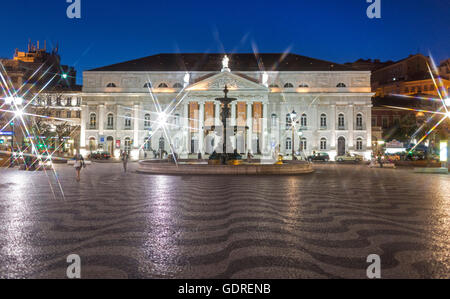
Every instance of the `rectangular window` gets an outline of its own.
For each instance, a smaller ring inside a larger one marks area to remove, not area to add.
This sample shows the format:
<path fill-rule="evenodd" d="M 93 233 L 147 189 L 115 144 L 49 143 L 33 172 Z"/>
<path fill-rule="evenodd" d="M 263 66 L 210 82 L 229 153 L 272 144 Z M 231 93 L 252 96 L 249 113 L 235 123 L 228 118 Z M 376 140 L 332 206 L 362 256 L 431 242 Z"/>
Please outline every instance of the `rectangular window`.
<path fill-rule="evenodd" d="M 384 116 L 382 118 L 382 127 L 384 128 L 388 128 L 388 117 Z"/>
<path fill-rule="evenodd" d="M 400 116 L 394 116 L 393 121 L 396 126 L 400 125 Z"/>

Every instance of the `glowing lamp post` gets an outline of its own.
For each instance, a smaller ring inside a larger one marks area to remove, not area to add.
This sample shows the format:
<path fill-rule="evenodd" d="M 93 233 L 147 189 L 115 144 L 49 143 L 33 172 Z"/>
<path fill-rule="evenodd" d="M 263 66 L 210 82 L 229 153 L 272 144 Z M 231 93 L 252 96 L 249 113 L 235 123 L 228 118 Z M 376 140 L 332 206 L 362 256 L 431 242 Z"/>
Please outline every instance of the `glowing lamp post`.
<path fill-rule="evenodd" d="M 22 108 L 18 107 L 22 105 L 24 101 L 23 98 L 19 97 L 6 97 L 5 100 L 5 104 L 9 105 L 11 110 L 14 111 L 15 117 L 20 117 L 23 113 Z M 15 155 L 14 150 L 14 146 L 15 126 L 14 119 L 10 121 L 11 131 L 12 132 L 11 137 L 11 150 L 10 167 L 14 167 L 14 159 Z"/>

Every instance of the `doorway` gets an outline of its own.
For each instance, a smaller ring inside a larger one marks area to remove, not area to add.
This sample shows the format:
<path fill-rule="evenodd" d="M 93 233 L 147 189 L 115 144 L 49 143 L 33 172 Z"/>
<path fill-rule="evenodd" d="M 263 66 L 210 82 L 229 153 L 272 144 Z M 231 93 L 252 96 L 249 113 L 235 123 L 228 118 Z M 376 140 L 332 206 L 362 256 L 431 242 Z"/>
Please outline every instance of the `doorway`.
<path fill-rule="evenodd" d="M 346 149 L 345 138 L 343 137 L 339 137 L 338 140 L 338 150 L 337 155 L 340 156 L 345 155 L 346 151 Z"/>
<path fill-rule="evenodd" d="M 107 152 L 112 155 L 114 154 L 114 138 L 112 136 L 108 136 L 107 139 Z"/>

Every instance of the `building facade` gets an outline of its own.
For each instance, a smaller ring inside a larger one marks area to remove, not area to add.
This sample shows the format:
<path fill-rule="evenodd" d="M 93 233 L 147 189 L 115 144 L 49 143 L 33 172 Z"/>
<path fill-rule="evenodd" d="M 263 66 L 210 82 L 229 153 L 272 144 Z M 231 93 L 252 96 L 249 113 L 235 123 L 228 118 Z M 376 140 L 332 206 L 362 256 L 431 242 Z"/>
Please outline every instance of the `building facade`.
<path fill-rule="evenodd" d="M 14 117 L 12 111 L 17 109 L 29 114 L 44 114 L 45 118 L 36 118 L 54 126 L 56 116 L 61 115 L 60 120 L 69 116 L 69 112 L 61 113 L 61 105 L 57 105 L 57 98 L 64 98 L 76 93 L 80 94 L 81 86 L 76 86 L 76 70 L 72 67 L 61 64 L 61 59 L 56 48 L 49 52 L 46 47 L 40 48 L 39 42 L 35 45 L 30 42 L 27 51 L 20 51 L 16 49 L 12 59 L 5 58 L 0 60 L 1 67 L 0 74 L 4 79 L 0 83 L 0 97 L 4 110 L 0 114 L 0 125 L 3 129 L 0 133 L 0 150 L 7 151 L 25 148 L 30 150 L 31 138 L 36 138 L 30 131 L 27 135 L 20 120 L 11 121 Z M 14 97 L 19 98 L 21 103 L 15 107 L 7 102 L 7 98 L 12 98 L 13 90 L 17 91 Z M 34 129 L 35 121 L 28 117 L 23 120 L 29 129 Z M 78 113 L 74 111 L 71 115 L 72 123 Z M 49 97 L 54 97 L 54 102 L 46 100 Z M 77 107 L 65 107 L 72 111 Z M 80 139 L 75 137 L 72 143 Z"/>
<path fill-rule="evenodd" d="M 297 155 L 307 156 L 314 152 L 326 152 L 333 158 L 348 152 L 357 153 L 369 158 L 371 154 L 371 99 L 370 72 L 355 70 L 346 66 L 293 54 L 257 54 L 161 54 L 83 72 L 83 90 L 82 94 L 80 144 L 83 154 L 100 149 L 118 156 L 122 150 L 130 151 L 133 158 L 152 158 L 155 152 L 175 152 L 181 157 L 197 157 L 199 153 L 205 156 L 222 148 L 220 128 L 220 103 L 214 99 L 224 96 L 223 90 L 226 85 L 230 91 L 228 96 L 238 100 L 231 102 L 231 118 L 228 123 L 233 127 L 229 151 L 236 150 L 240 153 L 263 157 L 278 154 L 289 155 L 294 151 Z"/>
<path fill-rule="evenodd" d="M 41 136 L 39 141 L 46 145 L 48 150 L 59 156 L 72 156 L 80 150 L 81 106 L 81 87 L 75 86 L 69 89 L 52 88 L 41 93 L 37 97 L 33 102 L 31 106 L 35 115 L 33 128 L 37 131 L 36 135 Z M 42 140 L 44 138 L 47 140 Z"/>

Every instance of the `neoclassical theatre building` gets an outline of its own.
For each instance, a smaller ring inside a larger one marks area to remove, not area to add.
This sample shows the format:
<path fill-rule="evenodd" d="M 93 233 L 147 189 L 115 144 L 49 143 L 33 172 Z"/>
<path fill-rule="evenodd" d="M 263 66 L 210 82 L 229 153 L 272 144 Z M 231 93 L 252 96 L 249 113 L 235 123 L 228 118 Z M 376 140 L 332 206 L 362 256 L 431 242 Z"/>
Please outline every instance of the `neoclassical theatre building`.
<path fill-rule="evenodd" d="M 331 158 L 347 153 L 358 153 L 369 159 L 371 152 L 371 101 L 370 72 L 355 70 L 349 67 L 334 63 L 293 54 L 252 54 L 160 54 L 90 70 L 83 73 L 83 82 L 80 143 L 82 154 L 101 149 L 117 155 L 123 150 L 129 150 L 134 158 L 152 158 L 154 152 L 175 152 L 182 158 L 197 157 L 200 152 L 203 158 L 222 146 L 217 129 L 220 125 L 220 103 L 214 99 L 224 96 L 225 84 L 229 90 L 228 97 L 237 98 L 231 104 L 231 118 L 229 122 L 233 129 L 230 147 L 245 155 L 250 152 L 257 157 L 273 156 L 279 152 L 287 156 L 293 153 L 309 156 L 312 152 L 327 152 Z"/>

